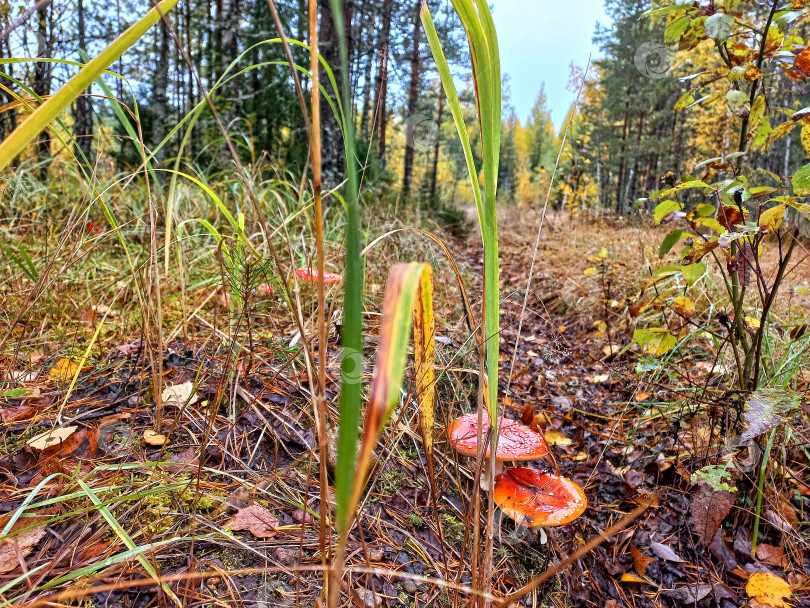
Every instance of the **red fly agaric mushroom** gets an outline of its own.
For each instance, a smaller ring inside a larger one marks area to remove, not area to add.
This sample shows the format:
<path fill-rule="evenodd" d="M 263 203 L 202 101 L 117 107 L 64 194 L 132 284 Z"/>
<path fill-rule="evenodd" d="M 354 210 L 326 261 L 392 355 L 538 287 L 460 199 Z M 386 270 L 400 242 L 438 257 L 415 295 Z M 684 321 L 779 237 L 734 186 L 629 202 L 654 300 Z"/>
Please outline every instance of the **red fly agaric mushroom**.
<path fill-rule="evenodd" d="M 318 273 L 317 269 L 309 268 L 301 268 L 296 271 L 297 277 L 301 280 L 308 282 L 317 282 L 319 273 Z M 326 284 L 333 284 L 342 281 L 343 277 L 341 274 L 335 273 L 330 271 L 324 270 L 323 277 L 323 282 Z"/>
<path fill-rule="evenodd" d="M 510 469 L 495 478 L 494 500 L 500 509 L 517 523 L 532 527 L 560 526 L 577 519 L 587 507 L 587 499 L 581 487 L 567 478 L 533 469 L 520 467 Z"/>
<path fill-rule="evenodd" d="M 504 461 L 525 461 L 534 460 L 545 456 L 549 453 L 547 445 L 542 435 L 521 423 L 513 420 L 502 418 L 499 423 L 497 448 L 495 458 L 495 475 L 501 474 Z M 471 413 L 458 418 L 449 426 L 448 435 L 453 446 L 461 455 L 477 457 L 478 413 Z M 481 437 L 485 438 L 489 429 L 489 416 L 485 413 L 482 420 L 481 431 Z M 488 460 L 490 456 L 490 449 L 488 444 L 484 457 Z"/>

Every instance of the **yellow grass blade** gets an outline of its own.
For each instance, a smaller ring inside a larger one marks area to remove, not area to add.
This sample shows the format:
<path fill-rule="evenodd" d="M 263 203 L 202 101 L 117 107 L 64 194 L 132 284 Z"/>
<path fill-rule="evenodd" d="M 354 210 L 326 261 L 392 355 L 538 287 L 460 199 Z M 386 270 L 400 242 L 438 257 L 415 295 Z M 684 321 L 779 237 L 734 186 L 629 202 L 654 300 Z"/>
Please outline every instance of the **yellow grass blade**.
<path fill-rule="evenodd" d="M 374 371 L 359 454 L 357 455 L 355 480 L 347 512 L 353 514 L 365 486 L 372 455 L 386 422 L 398 403 L 405 370 L 412 324 L 414 332 L 417 396 L 420 414 L 420 424 L 432 478 L 433 448 L 434 366 L 433 274 L 430 266 L 422 263 L 402 263 L 394 266 L 390 271 L 384 299 L 379 350 Z"/>

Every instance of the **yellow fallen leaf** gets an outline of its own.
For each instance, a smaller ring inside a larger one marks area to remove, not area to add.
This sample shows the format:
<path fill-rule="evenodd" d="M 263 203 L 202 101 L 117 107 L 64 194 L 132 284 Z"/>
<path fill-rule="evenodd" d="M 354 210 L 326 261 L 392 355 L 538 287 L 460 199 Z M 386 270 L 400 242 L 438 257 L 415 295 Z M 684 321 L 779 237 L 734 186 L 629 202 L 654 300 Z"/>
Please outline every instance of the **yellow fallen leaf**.
<path fill-rule="evenodd" d="M 628 573 L 624 573 L 621 578 L 619 582 L 633 583 L 637 583 L 648 584 L 648 581 L 633 574 Z"/>
<path fill-rule="evenodd" d="M 637 402 L 641 402 L 645 401 L 650 398 L 650 393 L 641 391 L 635 394 L 634 399 Z"/>
<path fill-rule="evenodd" d="M 595 267 L 590 267 L 586 269 L 585 269 L 583 273 L 586 276 L 590 276 L 594 275 L 597 271 Z"/>
<path fill-rule="evenodd" d="M 75 362 L 67 358 L 61 358 L 56 363 L 49 371 L 49 377 L 56 380 L 70 380 L 75 374 L 78 368 L 78 364 Z"/>
<path fill-rule="evenodd" d="M 563 447 L 569 446 L 573 443 L 571 438 L 562 433 L 554 430 L 550 430 L 545 433 L 545 437 L 547 444 L 554 446 L 558 446 Z"/>
<path fill-rule="evenodd" d="M 792 591 L 790 585 L 784 580 L 770 573 L 763 573 L 759 572 L 751 575 L 746 585 L 746 592 L 749 597 L 763 604 L 776 608 L 787 608 L 787 604 L 784 600 L 792 597 Z"/>
<path fill-rule="evenodd" d="M 582 451 L 579 451 L 573 458 L 574 461 L 580 461 L 587 460 L 589 456 L 586 452 Z"/>

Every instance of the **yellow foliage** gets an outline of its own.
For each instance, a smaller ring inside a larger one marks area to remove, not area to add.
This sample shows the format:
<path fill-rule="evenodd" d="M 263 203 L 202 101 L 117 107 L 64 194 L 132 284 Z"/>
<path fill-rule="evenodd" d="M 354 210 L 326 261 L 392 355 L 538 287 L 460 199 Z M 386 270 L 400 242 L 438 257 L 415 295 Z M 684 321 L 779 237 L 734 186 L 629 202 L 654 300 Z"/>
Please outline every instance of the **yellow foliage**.
<path fill-rule="evenodd" d="M 763 604 L 776 608 L 787 608 L 788 604 L 784 601 L 792 596 L 792 592 L 791 587 L 787 582 L 771 573 L 753 573 L 746 584 L 746 592 L 749 597 Z"/>

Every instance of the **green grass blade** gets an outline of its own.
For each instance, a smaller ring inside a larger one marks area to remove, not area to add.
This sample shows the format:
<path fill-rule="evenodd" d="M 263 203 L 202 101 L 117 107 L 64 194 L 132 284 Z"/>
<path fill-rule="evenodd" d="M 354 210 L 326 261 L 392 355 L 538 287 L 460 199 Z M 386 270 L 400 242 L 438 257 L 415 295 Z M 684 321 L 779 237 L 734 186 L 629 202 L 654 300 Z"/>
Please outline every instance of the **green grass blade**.
<path fill-rule="evenodd" d="M 129 550 L 136 550 L 137 546 L 128 534 L 90 487 L 82 479 L 76 479 L 77 482 L 97 508 L 99 512 L 118 537 Z M 138 561 L 148 574 L 156 580 L 160 577 L 151 562 L 143 554 L 137 554 Z M 172 599 L 179 607 L 183 605 L 166 583 L 161 583 L 161 587 L 168 597 Z"/>
<path fill-rule="evenodd" d="M 364 270 L 361 254 L 361 226 L 358 169 L 354 138 L 354 125 L 350 115 L 352 105 L 349 75 L 349 64 L 341 0 L 330 0 L 336 28 L 340 42 L 341 72 L 341 95 L 337 96 L 349 115 L 343 120 L 344 134 L 344 150 L 346 161 L 346 184 L 345 193 L 347 220 L 346 228 L 344 316 L 342 338 L 342 347 L 347 356 L 343 356 L 340 401 L 340 423 L 337 445 L 338 466 L 336 473 L 337 525 L 340 533 L 347 529 L 352 519 L 350 504 L 357 468 L 357 447 L 361 413 L 361 374 L 357 373 L 363 366 L 363 334 L 362 320 L 364 281 Z"/>

